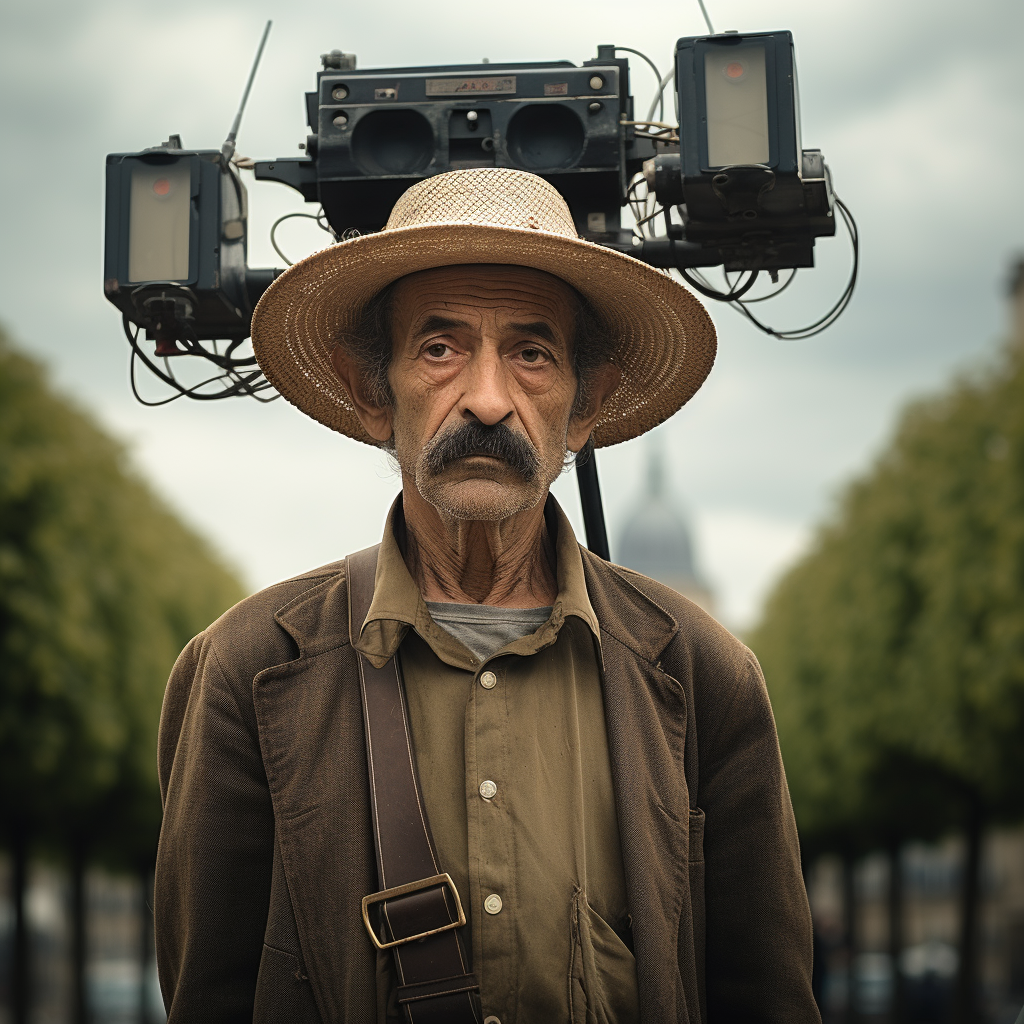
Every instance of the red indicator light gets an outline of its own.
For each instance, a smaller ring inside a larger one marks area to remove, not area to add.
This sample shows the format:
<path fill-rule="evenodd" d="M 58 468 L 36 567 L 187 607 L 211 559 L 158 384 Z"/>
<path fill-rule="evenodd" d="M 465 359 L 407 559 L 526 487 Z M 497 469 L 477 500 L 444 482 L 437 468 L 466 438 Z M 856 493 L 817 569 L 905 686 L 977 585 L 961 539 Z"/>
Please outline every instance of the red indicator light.
<path fill-rule="evenodd" d="M 153 192 L 160 196 L 164 196 L 168 194 L 170 190 L 170 183 L 168 179 L 164 178 L 160 178 L 155 181 L 153 185 Z"/>
<path fill-rule="evenodd" d="M 726 65 L 724 70 L 727 77 L 731 79 L 737 79 L 742 77 L 745 71 L 743 64 L 737 61 L 733 61 Z"/>

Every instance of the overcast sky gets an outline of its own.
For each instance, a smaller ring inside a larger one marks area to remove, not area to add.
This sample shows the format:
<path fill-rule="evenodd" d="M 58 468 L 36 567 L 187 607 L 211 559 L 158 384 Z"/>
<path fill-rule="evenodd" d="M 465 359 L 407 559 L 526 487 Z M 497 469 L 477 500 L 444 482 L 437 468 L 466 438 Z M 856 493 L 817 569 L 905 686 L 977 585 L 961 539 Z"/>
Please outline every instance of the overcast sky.
<path fill-rule="evenodd" d="M 186 518 L 210 537 L 254 589 L 374 542 L 399 483 L 381 455 L 310 422 L 282 402 L 264 407 L 244 400 L 143 409 L 131 399 L 119 314 L 101 296 L 104 156 L 153 146 L 176 131 L 188 146 L 218 148 L 228 129 L 265 18 L 275 21 L 239 139 L 239 152 L 258 158 L 295 155 L 306 134 L 302 94 L 314 87 L 320 52 L 336 47 L 357 53 L 361 65 L 590 58 L 602 42 L 643 49 L 667 70 L 676 38 L 704 31 L 696 0 L 632 3 L 523 0 L 507 5 L 445 0 L 354 5 L 296 0 L 179 0 L 175 4 L 94 0 L 0 0 L 0 183 L 3 206 L 0 254 L 0 320 L 18 343 L 47 361 L 58 384 L 127 442 L 140 469 Z M 954 371 L 990 358 L 1005 328 L 1005 277 L 1024 240 L 1021 194 L 1024 114 L 1018 41 L 1024 36 L 1024 6 L 1017 0 L 942 2 L 706 0 L 717 30 L 792 29 L 796 38 L 805 146 L 821 147 L 862 231 L 863 276 L 851 309 L 829 333 L 807 342 L 781 343 L 754 332 L 729 309 L 711 308 L 721 338 L 717 364 L 702 392 L 661 430 L 673 484 L 693 523 L 698 553 L 727 624 L 742 630 L 755 618 L 767 585 L 798 552 L 849 476 L 871 464 L 907 398 L 934 389 Z M 785 300 L 760 307 L 773 323 L 796 326 L 826 310 L 849 268 L 848 245 L 839 238 L 818 243 L 818 270 L 803 273 Z M 601 452 L 599 459 L 613 542 L 637 500 L 646 451 L 644 439 Z M 250 179 L 250 265 L 280 265 L 266 238 L 271 221 L 285 211 L 307 209 L 296 192 Z M 295 258 L 322 246 L 324 235 L 291 220 L 279 236 Z M 645 109 L 654 77 L 634 59 L 634 92 Z M 571 476 L 555 486 L 578 523 Z"/>

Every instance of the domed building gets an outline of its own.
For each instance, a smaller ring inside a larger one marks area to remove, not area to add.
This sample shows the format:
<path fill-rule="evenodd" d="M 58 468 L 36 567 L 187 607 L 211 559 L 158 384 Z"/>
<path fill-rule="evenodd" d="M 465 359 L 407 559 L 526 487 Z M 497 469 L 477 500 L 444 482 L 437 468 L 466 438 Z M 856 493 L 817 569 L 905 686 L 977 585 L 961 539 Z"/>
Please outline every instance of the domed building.
<path fill-rule="evenodd" d="M 697 569 L 689 526 L 681 511 L 681 504 L 669 490 L 662 448 L 653 444 L 649 450 L 645 487 L 635 510 L 622 530 L 614 557 L 616 562 L 661 582 L 699 605 L 710 614 L 714 614 L 713 595 Z"/>

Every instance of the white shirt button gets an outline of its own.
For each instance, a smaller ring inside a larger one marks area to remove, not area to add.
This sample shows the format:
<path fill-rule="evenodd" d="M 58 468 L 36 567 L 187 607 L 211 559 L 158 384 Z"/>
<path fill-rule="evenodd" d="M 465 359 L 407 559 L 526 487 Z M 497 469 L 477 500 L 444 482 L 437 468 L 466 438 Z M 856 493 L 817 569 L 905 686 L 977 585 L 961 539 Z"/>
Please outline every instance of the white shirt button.
<path fill-rule="evenodd" d="M 482 798 L 486 800 L 490 800 L 497 794 L 497 786 L 492 780 L 484 780 L 479 787 L 479 792 Z"/>
<path fill-rule="evenodd" d="M 488 914 L 495 915 L 501 912 L 503 904 L 500 896 L 496 894 L 490 894 L 484 901 L 484 909 Z"/>
<path fill-rule="evenodd" d="M 481 685 L 486 689 L 490 689 L 496 686 L 497 678 L 493 672 L 488 670 L 481 674 L 479 680 Z"/>

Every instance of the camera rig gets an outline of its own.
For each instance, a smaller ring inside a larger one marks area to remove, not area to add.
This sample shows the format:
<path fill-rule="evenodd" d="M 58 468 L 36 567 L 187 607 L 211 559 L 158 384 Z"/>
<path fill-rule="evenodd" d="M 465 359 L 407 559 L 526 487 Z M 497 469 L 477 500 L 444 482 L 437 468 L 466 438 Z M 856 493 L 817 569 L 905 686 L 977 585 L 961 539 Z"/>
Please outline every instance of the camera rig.
<path fill-rule="evenodd" d="M 448 170 L 471 167 L 514 167 L 541 175 L 565 197 L 580 236 L 682 276 L 703 295 L 731 304 L 759 328 L 781 338 L 809 337 L 830 325 L 850 302 L 858 266 L 857 230 L 848 210 L 834 194 L 830 172 L 819 150 L 801 148 L 793 39 L 789 31 L 707 34 L 678 40 L 671 72 L 663 77 L 649 57 L 627 47 L 600 45 L 594 58 L 577 65 L 567 61 L 360 69 L 354 55 L 337 50 L 323 55 L 316 87 L 305 95 L 308 129 L 303 156 L 254 161 L 235 156 L 235 137 L 270 27 L 268 22 L 229 137 L 219 150 L 185 150 L 178 135 L 144 152 L 107 156 L 104 294 L 120 310 L 132 353 L 132 386 L 138 400 L 155 405 L 183 396 L 207 400 L 246 394 L 266 402 L 275 397 L 246 345 L 254 306 L 280 270 L 247 267 L 248 207 L 241 171 L 291 187 L 320 208 L 316 214 L 285 214 L 312 217 L 334 242 L 382 229 L 397 198 L 414 182 Z M 787 288 L 798 269 L 813 267 L 815 239 L 836 234 L 837 210 L 850 233 L 854 256 L 849 284 L 829 312 L 805 328 L 785 332 L 767 326 L 747 307 Z M 593 459 L 581 466 L 580 483 L 591 546 L 608 556 Z M 637 117 L 625 52 L 642 57 L 658 77 L 655 96 L 645 119 Z M 171 360 L 196 355 L 214 367 L 213 376 L 189 386 L 180 381 Z M 137 360 L 172 389 L 159 403 L 142 399 L 135 382 Z M 778 287 L 768 295 L 746 298 L 762 272 Z M 676 121 L 665 121 L 665 92 L 674 83 Z M 703 273 L 710 266 L 724 269 L 726 288 L 716 288 Z M 622 224 L 626 207 L 634 223 Z"/>

